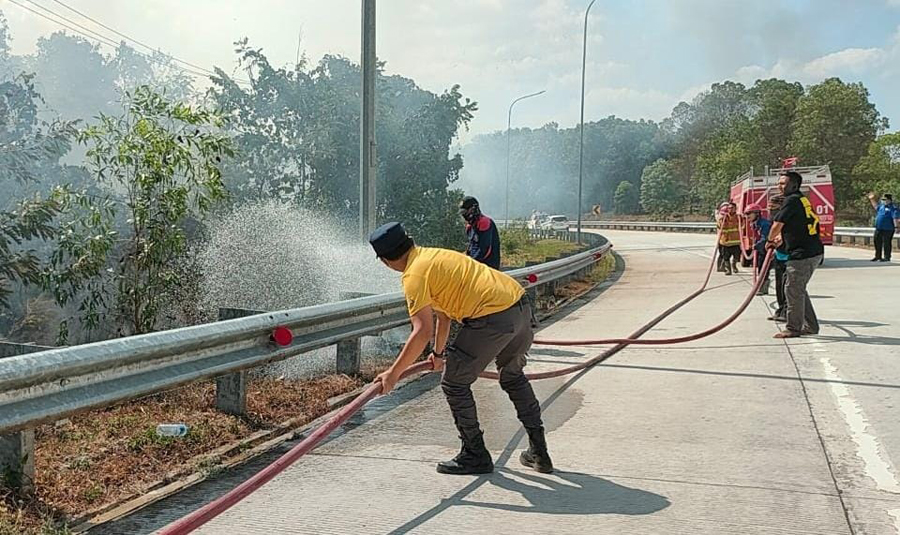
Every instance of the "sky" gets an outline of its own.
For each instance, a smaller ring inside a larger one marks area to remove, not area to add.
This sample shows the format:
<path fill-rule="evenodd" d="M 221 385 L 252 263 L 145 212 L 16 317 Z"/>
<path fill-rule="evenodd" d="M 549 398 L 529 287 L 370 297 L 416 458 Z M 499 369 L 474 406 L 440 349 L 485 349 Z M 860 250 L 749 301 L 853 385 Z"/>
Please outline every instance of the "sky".
<path fill-rule="evenodd" d="M 595 120 L 612 115 L 632 119 L 663 120 L 680 100 L 689 100 L 713 82 L 730 79 L 750 85 L 758 78 L 778 77 L 810 85 L 832 76 L 866 84 L 878 109 L 891 120 L 891 131 L 900 126 L 900 0 L 598 0 L 590 11 L 587 50 L 585 120 Z M 509 103 L 518 96 L 544 90 L 544 94 L 515 105 L 512 126 L 539 127 L 551 121 L 566 127 L 579 123 L 582 35 L 587 0 L 379 0 L 377 8 L 377 51 L 388 73 L 411 77 L 420 87 L 438 93 L 458 83 L 463 94 L 477 101 L 480 109 L 462 138 L 506 128 Z M 359 60 L 361 0 L 15 0 L 36 10 L 35 3 L 109 35 L 64 7 L 68 5 L 129 36 L 191 63 L 232 72 L 236 68 L 233 41 L 245 37 L 278 65 L 294 64 L 299 50 L 313 64 L 325 54 L 336 54 Z M 9 22 L 14 54 L 33 53 L 37 39 L 61 28 L 5 0 L 0 5 Z"/>

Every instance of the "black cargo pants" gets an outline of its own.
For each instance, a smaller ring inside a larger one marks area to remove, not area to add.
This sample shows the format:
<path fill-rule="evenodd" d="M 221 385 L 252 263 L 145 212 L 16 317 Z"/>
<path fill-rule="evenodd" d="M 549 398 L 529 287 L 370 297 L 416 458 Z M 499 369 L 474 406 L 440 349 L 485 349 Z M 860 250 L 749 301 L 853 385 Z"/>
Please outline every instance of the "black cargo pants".
<path fill-rule="evenodd" d="M 477 429 L 479 425 L 475 401 L 470 386 L 493 360 L 496 364 L 500 377 L 500 386 L 506 392 L 516 409 L 518 418 L 526 428 L 542 427 L 540 406 L 529 381 L 523 372 L 526 362 L 525 353 L 529 350 L 533 340 L 532 311 L 527 299 L 523 299 L 506 310 L 475 319 L 465 320 L 453 344 L 447 348 L 445 365 L 441 384 L 456 425 L 458 429 Z"/>

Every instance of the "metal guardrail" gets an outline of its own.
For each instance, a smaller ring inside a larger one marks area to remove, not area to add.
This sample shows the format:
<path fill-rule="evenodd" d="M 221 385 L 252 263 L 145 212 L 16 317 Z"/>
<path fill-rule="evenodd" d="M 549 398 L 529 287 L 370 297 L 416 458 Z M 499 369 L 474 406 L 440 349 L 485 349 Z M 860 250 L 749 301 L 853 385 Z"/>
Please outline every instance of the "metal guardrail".
<path fill-rule="evenodd" d="M 289 310 L 268 313 L 237 319 L 10 357 L 0 360 L 0 436 L 92 409 L 167 390 L 196 381 L 232 373 L 296 356 L 315 349 L 374 334 L 408 323 L 405 301 L 399 292 Z M 553 282 L 585 270 L 610 250 L 611 245 L 598 235 L 590 240 L 600 241 L 587 250 L 566 258 L 507 272 L 527 289 Z M 293 342 L 285 347 L 279 347 L 270 342 L 270 335 L 276 327 L 286 327 L 294 333 Z"/>
<path fill-rule="evenodd" d="M 711 222 L 648 222 L 626 221 L 583 221 L 582 226 L 588 228 L 602 229 L 660 231 L 667 232 L 705 232 L 714 233 L 716 228 L 715 223 Z M 874 229 L 865 227 L 835 227 L 834 236 L 834 243 L 841 245 L 860 245 L 867 246 L 873 243 Z M 900 236 L 896 236 L 895 245 L 900 249 Z"/>

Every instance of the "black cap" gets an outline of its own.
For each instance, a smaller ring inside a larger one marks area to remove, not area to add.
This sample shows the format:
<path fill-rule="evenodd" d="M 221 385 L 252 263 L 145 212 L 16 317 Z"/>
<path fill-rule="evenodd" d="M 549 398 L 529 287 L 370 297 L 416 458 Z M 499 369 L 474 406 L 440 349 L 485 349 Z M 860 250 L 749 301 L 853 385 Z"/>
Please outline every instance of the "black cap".
<path fill-rule="evenodd" d="M 476 198 L 471 196 L 466 196 L 461 200 L 459 207 L 460 210 L 467 210 L 474 206 L 478 206 L 479 204 Z"/>
<path fill-rule="evenodd" d="M 369 242 L 373 248 L 377 256 L 384 257 L 395 251 L 401 246 L 407 243 L 410 239 L 405 230 L 399 222 L 391 222 L 383 225 L 371 233 L 369 237 Z"/>

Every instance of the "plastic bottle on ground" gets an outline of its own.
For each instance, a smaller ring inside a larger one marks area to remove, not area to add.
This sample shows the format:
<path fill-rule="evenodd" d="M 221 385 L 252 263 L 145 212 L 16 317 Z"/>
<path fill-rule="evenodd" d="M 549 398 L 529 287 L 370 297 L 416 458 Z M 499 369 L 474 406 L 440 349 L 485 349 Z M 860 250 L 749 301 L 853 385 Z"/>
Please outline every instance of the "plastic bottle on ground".
<path fill-rule="evenodd" d="M 180 424 L 159 424 L 156 429 L 157 436 L 174 437 L 182 437 L 187 435 L 189 430 L 187 425 L 179 423 Z"/>

